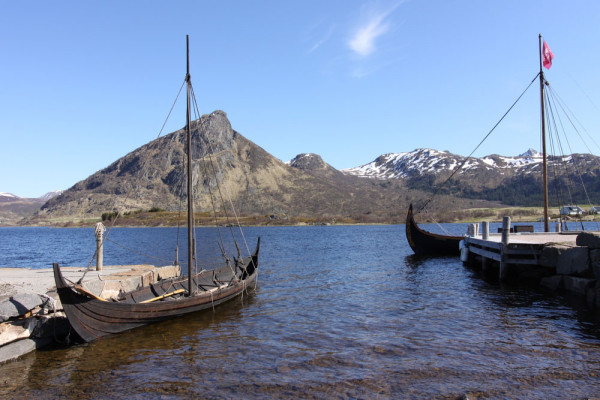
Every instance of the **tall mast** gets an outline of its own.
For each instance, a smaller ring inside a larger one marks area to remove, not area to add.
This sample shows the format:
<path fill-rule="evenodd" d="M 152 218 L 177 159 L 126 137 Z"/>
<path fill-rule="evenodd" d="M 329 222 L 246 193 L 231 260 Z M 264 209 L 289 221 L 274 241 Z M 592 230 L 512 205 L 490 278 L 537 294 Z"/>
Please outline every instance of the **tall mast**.
<path fill-rule="evenodd" d="M 546 138 L 545 129 L 545 111 L 544 88 L 545 81 L 542 66 L 542 37 L 539 33 L 539 55 L 540 59 L 539 63 L 540 67 L 540 75 L 539 73 L 540 81 L 541 109 L 541 128 L 542 142 L 543 164 L 543 180 L 544 202 L 544 232 L 549 232 L 548 213 L 548 191 L 547 168 Z"/>
<path fill-rule="evenodd" d="M 193 282 L 193 253 L 194 248 L 193 233 L 194 229 L 193 218 L 193 196 L 192 173 L 192 159 L 191 126 L 190 104 L 191 90 L 191 79 L 189 71 L 189 35 L 186 35 L 186 58 L 187 70 L 186 74 L 187 98 L 186 126 L 187 140 L 187 197 L 188 219 L 187 223 L 188 227 L 188 287 L 190 296 L 194 295 L 195 292 Z"/>

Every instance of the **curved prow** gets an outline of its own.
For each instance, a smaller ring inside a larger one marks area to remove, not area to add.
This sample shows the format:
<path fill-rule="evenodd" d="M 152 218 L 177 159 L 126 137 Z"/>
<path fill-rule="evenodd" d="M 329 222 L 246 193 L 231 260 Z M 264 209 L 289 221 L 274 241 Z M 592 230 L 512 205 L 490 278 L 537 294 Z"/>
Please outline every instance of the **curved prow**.
<path fill-rule="evenodd" d="M 461 236 L 452 236 L 436 234 L 422 229 L 418 226 L 414 219 L 413 208 L 411 203 L 407 212 L 406 223 L 406 234 L 407 240 L 412 250 L 418 255 L 423 255 L 427 256 L 436 255 L 460 255 L 459 242 L 464 238 Z"/>
<path fill-rule="evenodd" d="M 65 281 L 61 271 L 58 263 L 53 263 L 53 269 L 55 281 L 55 284 L 57 289 L 68 288 L 68 284 Z"/>
<path fill-rule="evenodd" d="M 246 265 L 246 270 L 244 278 L 247 276 L 251 275 L 257 271 L 258 269 L 258 261 L 259 257 L 260 245 L 261 238 L 259 237 L 258 236 L 257 244 L 255 249 L 251 256 L 247 266 Z"/>
<path fill-rule="evenodd" d="M 246 279 L 250 276 L 258 271 L 258 254 L 260 250 L 260 235 L 256 243 L 256 247 L 251 255 L 245 258 L 244 259 L 244 272 L 242 275 L 242 279 Z"/>
<path fill-rule="evenodd" d="M 408 242 L 412 250 L 418 255 L 419 252 L 414 242 L 413 237 L 414 225 L 416 225 L 413 215 L 413 206 L 410 202 L 408 210 L 405 224 L 406 236 Z"/>

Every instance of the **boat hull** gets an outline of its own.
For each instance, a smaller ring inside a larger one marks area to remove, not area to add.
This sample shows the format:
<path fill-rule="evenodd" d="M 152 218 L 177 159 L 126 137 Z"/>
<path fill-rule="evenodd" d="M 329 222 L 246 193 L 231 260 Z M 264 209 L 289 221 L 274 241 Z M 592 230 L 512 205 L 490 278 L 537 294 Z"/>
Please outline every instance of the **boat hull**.
<path fill-rule="evenodd" d="M 83 340 L 88 342 L 123 332 L 132 329 L 214 307 L 238 296 L 255 286 L 258 273 L 258 260 L 259 242 L 254 253 L 234 265 L 226 265 L 215 270 L 203 271 L 195 276 L 194 282 L 197 292 L 194 296 L 187 296 L 188 278 L 184 277 L 164 281 L 124 294 L 119 301 L 105 301 L 80 293 L 65 281 L 58 264 L 54 264 L 54 273 L 57 290 L 66 315 L 72 327 Z M 141 303 L 184 288 L 186 293 L 181 293 L 177 296 L 168 296 L 162 299 L 146 303 Z M 224 279 L 230 282 L 223 283 Z"/>
<path fill-rule="evenodd" d="M 412 203 L 410 204 L 406 220 L 406 236 L 409 244 L 415 254 L 422 256 L 460 255 L 459 242 L 465 238 L 461 236 L 456 236 L 442 235 L 429 232 L 420 228 L 414 219 Z"/>

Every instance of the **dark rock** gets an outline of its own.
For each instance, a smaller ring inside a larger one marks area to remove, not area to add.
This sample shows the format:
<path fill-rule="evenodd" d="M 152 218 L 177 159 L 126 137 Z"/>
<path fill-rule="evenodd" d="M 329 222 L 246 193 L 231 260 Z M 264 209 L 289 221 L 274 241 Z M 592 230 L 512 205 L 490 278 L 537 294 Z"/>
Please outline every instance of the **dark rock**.
<path fill-rule="evenodd" d="M 589 266 L 589 249 L 586 247 L 571 247 L 561 253 L 556 266 L 556 273 L 564 275 L 587 275 L 591 276 L 591 272 Z"/>
<path fill-rule="evenodd" d="M 545 267 L 556 268 L 558 260 L 561 254 L 571 247 L 565 245 L 559 244 L 550 244 L 552 245 L 547 245 L 543 247 L 541 256 L 539 261 L 540 265 Z"/>
<path fill-rule="evenodd" d="M 589 253 L 590 261 L 590 267 L 593 275 L 596 279 L 600 279 L 600 249 L 590 249 Z"/>
<path fill-rule="evenodd" d="M 586 246 L 592 249 L 600 249 L 600 232 L 583 232 L 577 235 L 576 244 L 579 246 Z"/>
<path fill-rule="evenodd" d="M 0 347 L 0 364 L 4 363 L 8 361 L 16 359 L 32 351 L 50 344 L 54 340 L 51 338 L 44 338 L 42 339 L 25 339 L 10 343 L 10 344 Z"/>
<path fill-rule="evenodd" d="M 563 281 L 565 290 L 574 293 L 586 296 L 589 289 L 593 289 L 597 280 L 591 279 L 572 276 L 564 276 Z"/>
<path fill-rule="evenodd" d="M 540 286 L 549 289 L 553 291 L 556 291 L 560 289 L 563 289 L 563 276 L 561 275 L 555 275 L 553 276 L 545 277 L 540 280 Z"/>

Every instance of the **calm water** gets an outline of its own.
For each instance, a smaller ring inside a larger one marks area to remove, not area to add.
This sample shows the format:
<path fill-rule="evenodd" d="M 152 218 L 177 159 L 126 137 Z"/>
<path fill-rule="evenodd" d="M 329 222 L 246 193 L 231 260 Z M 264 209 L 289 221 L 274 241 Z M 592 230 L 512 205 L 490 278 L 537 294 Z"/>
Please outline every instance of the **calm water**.
<path fill-rule="evenodd" d="M 406 242 L 403 225 L 393 226 L 339 226 L 251 228 L 244 230 L 251 249 L 258 235 L 262 237 L 259 286 L 255 293 L 210 311 L 143 328 L 90 344 L 33 352 L 20 360 L 0 366 L 0 396 L 7 398 L 139 399 L 238 398 L 454 398 L 465 393 L 484 398 L 573 399 L 600 396 L 600 322 L 567 300 L 486 282 L 454 258 L 420 259 L 413 256 Z M 84 265 L 89 261 L 95 244 L 91 229 L 2 228 L 0 232 L 0 266 L 44 268 L 56 259 L 65 265 Z M 113 229 L 112 240 L 146 249 L 129 257 L 125 249 L 109 241 L 105 251 L 105 264 L 162 263 L 143 256 L 156 249 L 160 259 L 173 260 L 173 228 Z M 199 229 L 200 253 L 207 254 L 214 229 Z M 448 225 L 451 232 L 464 233 L 465 225 Z"/>

